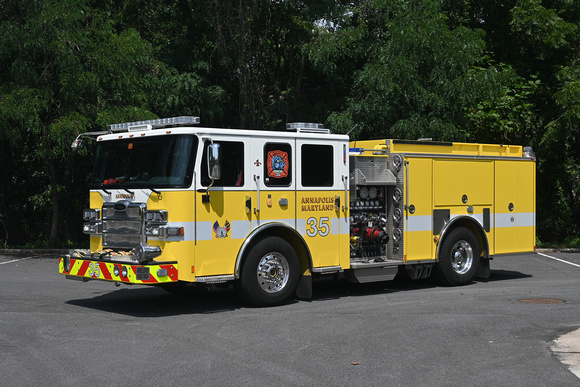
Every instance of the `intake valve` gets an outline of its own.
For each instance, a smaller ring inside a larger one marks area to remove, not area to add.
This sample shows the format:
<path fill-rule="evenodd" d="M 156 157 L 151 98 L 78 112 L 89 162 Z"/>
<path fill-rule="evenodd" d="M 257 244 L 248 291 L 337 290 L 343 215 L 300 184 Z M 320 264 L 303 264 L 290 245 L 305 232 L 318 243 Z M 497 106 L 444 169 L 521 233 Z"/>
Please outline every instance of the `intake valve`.
<path fill-rule="evenodd" d="M 363 236 L 365 240 L 369 241 L 376 242 L 383 245 L 388 243 L 389 239 L 389 237 L 386 232 L 381 229 L 377 227 L 373 227 L 375 228 L 366 228 L 364 231 Z"/>

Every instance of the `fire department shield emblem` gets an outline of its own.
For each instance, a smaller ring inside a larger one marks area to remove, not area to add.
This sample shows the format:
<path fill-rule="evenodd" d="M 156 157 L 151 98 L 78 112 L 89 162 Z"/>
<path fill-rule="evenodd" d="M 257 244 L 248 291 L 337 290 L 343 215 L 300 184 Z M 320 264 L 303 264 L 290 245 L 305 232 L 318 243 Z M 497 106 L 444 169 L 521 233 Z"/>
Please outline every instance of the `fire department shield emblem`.
<path fill-rule="evenodd" d="M 276 150 L 268 152 L 267 167 L 268 176 L 274 178 L 280 178 L 287 177 L 288 175 L 289 166 L 288 153 L 283 151 Z"/>

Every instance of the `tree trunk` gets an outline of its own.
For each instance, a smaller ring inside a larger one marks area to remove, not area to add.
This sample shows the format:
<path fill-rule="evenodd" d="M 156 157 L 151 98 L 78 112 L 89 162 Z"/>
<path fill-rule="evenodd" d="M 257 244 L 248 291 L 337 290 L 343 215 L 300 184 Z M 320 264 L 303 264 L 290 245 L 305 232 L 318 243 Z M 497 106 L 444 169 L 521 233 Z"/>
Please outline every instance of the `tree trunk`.
<path fill-rule="evenodd" d="M 51 194 L 53 214 L 52 215 L 51 229 L 47 248 L 54 248 L 56 244 L 57 233 L 58 229 L 59 206 L 58 197 L 58 191 L 56 173 L 56 169 L 53 160 L 49 160 L 48 163 L 49 176 L 51 189 Z"/>

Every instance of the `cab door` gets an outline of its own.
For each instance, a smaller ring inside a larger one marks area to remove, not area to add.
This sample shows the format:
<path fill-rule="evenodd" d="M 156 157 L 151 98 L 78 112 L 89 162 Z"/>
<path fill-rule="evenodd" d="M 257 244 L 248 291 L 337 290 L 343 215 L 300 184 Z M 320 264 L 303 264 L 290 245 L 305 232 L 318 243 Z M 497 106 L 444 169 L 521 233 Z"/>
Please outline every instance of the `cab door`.
<path fill-rule="evenodd" d="M 234 274 L 236 258 L 241 246 L 252 229 L 252 216 L 246 210 L 246 198 L 250 195 L 251 183 L 248 169 L 249 159 L 249 141 L 246 137 L 226 136 L 216 136 L 210 140 L 206 138 L 199 148 L 202 150 L 200 167 L 198 171 L 198 183 L 195 195 L 196 251 L 194 264 L 192 270 L 195 276 L 228 275 Z M 209 177 L 208 166 L 207 148 L 211 142 L 220 146 L 222 158 L 220 179 L 212 181 Z"/>
<path fill-rule="evenodd" d="M 275 138 L 253 137 L 251 143 L 251 151 L 250 168 L 251 206 L 250 210 L 252 219 L 252 226 L 255 228 L 270 222 L 281 222 L 295 228 L 296 224 L 295 213 L 296 209 L 295 188 L 295 138 Z"/>
<path fill-rule="evenodd" d="M 297 220 L 298 229 L 308 245 L 311 253 L 314 267 L 329 267 L 340 266 L 348 269 L 350 260 L 348 239 L 349 235 L 348 202 L 348 168 L 346 154 L 346 144 L 342 144 L 338 141 L 331 141 L 319 139 L 298 139 L 296 147 L 297 161 L 297 188 L 296 192 Z"/>

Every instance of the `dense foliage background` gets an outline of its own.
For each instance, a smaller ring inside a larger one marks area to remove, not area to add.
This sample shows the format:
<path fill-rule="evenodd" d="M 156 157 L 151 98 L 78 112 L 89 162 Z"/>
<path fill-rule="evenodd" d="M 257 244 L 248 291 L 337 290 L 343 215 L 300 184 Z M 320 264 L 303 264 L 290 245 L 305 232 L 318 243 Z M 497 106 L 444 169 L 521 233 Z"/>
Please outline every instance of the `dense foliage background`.
<path fill-rule="evenodd" d="M 537 199 L 538 237 L 543 242 L 580 244 L 580 3 L 576 0 L 253 0 L 0 0 L 0 246 L 64 246 L 86 244 L 88 239 L 81 232 L 81 211 L 88 203 L 87 178 L 92 164 L 91 149 L 73 154 L 69 145 L 78 133 L 103 129 L 111 123 L 181 115 L 199 115 L 205 126 L 280 129 L 289 121 L 325 122 L 333 131 L 345 133 L 357 125 L 350 138 L 430 138 L 444 140 L 533 145 L 538 158 Z"/>

